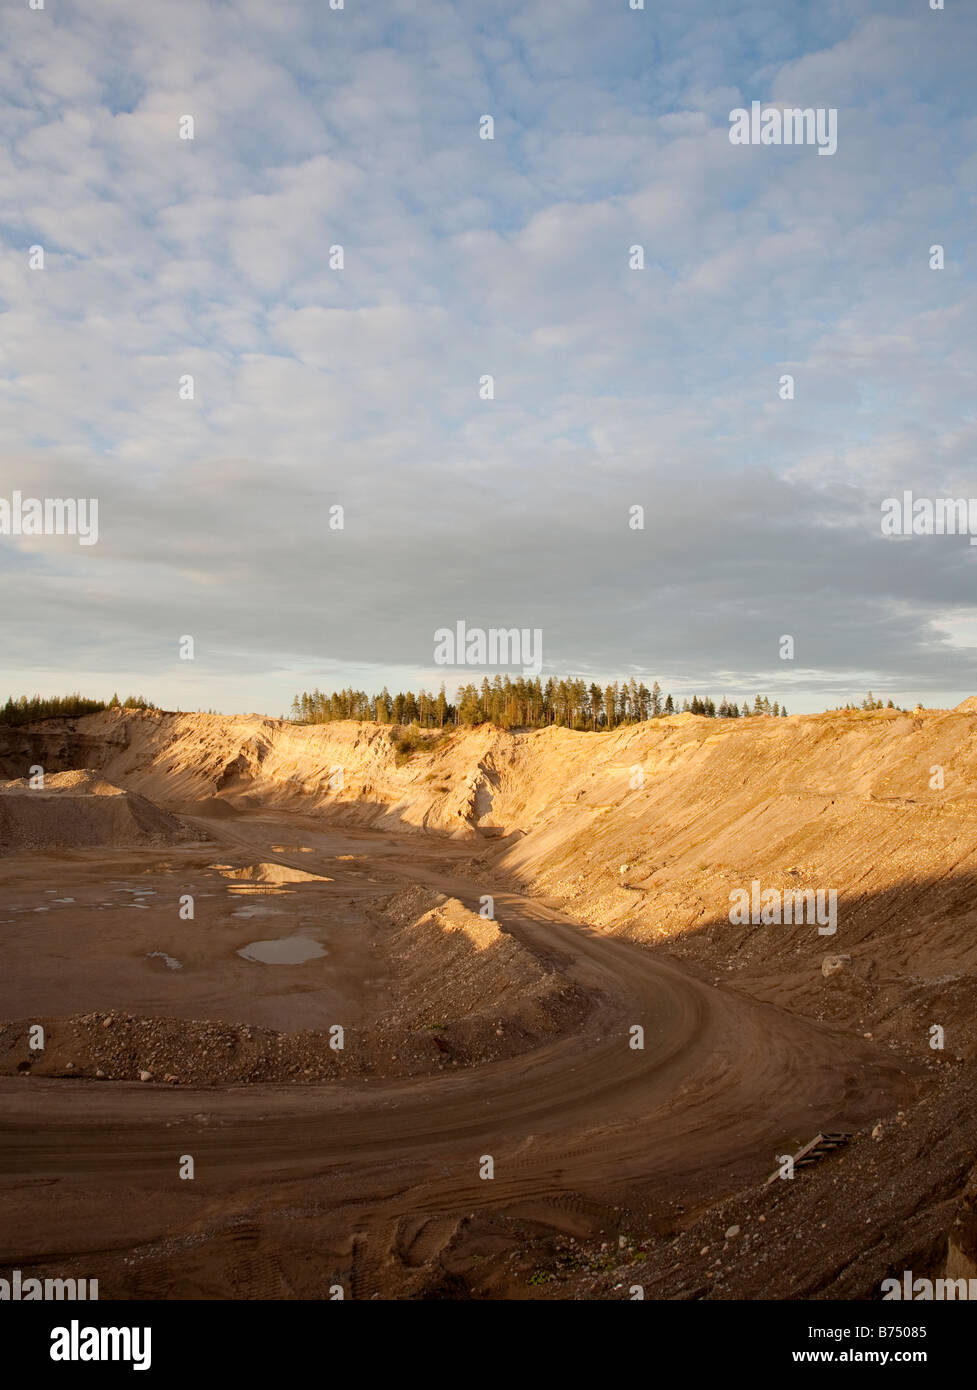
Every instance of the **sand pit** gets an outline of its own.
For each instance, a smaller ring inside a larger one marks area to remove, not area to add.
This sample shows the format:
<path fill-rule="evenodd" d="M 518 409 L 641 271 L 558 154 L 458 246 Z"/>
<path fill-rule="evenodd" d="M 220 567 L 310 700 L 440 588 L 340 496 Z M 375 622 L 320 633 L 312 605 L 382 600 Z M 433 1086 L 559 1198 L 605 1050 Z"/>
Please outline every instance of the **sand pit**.
<path fill-rule="evenodd" d="M 722 722 L 683 716 L 594 737 L 553 728 L 522 736 L 483 726 L 398 759 L 389 729 L 349 725 L 303 730 L 267 720 L 113 713 L 0 735 L 4 770 L 90 755 L 90 769 L 53 786 L 45 815 L 99 805 L 131 818 L 143 794 L 208 826 L 211 844 L 172 844 L 165 856 L 85 842 L 28 851 L 7 847 L 1 866 L 0 1083 L 6 1115 L 0 1214 L 9 1260 L 41 1262 L 75 1249 L 111 1292 L 257 1296 L 269 1290 L 242 1274 L 229 1225 L 249 1202 L 258 1250 L 276 1261 L 278 1293 L 312 1296 L 335 1280 L 352 1296 L 617 1298 L 635 1281 L 662 1299 L 873 1297 L 892 1262 L 939 1273 L 977 1135 L 972 1102 L 977 985 L 971 864 L 977 856 L 977 711 L 966 701 L 959 711 L 927 711 L 921 727 L 897 711 Z M 730 920 L 730 890 L 755 880 L 770 888 L 838 888 L 838 934 Z M 797 1152 L 819 1128 L 853 1133 L 845 1150 L 772 1192 L 763 1186 L 777 1152 Z M 173 1183 L 173 1152 L 195 1152 L 211 1185 L 192 1213 Z M 73 1207 L 53 1220 L 35 1174 L 72 1181 Z M 0 792 L 6 810 L 42 805 L 22 784 Z M 323 770 L 340 762 L 347 772 L 341 794 L 328 791 Z M 496 1181 L 478 1184 L 480 1154 L 495 1156 Z M 29 1051 L 30 1027 L 46 1028 L 44 1051 Z M 931 1048 L 933 1021 L 946 1032 L 945 1049 Z M 929 782 L 933 763 L 946 773 L 938 793 Z M 490 894 L 494 921 L 477 911 Z"/>

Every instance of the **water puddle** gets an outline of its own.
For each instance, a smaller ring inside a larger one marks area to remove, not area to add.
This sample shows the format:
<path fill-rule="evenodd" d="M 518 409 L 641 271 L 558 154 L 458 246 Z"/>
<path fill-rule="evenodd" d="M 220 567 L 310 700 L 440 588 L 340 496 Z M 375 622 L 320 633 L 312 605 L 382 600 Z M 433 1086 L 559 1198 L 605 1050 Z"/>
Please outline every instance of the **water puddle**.
<path fill-rule="evenodd" d="M 328 953 L 320 944 L 307 937 L 293 936 L 284 938 L 254 942 L 238 950 L 237 954 L 246 959 L 262 963 L 279 964 L 296 964 L 324 956 Z"/>
<path fill-rule="evenodd" d="M 271 886 L 264 884 L 235 884 L 229 886 L 229 893 L 233 896 L 276 896 L 291 895 L 291 890 L 280 887 Z"/>

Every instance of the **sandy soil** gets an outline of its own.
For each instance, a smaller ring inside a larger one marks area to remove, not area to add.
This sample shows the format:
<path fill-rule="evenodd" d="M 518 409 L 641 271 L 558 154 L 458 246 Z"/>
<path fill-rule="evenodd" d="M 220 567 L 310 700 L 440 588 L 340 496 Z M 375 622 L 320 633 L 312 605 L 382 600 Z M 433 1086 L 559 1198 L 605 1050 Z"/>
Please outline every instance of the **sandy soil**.
<path fill-rule="evenodd" d="M 476 730 L 398 763 L 386 730 L 350 725 L 299 731 L 257 719 L 112 714 L 0 733 L 0 770 L 22 777 L 25 757 L 57 773 L 75 760 L 179 820 L 191 838 L 163 848 L 123 843 L 28 851 L 12 835 L 0 864 L 0 919 L 6 968 L 0 980 L 0 1266 L 99 1277 L 104 1297 L 325 1297 L 338 1284 L 347 1297 L 626 1298 L 637 1283 L 652 1297 L 873 1297 L 891 1269 L 937 1270 L 972 1259 L 975 1065 L 972 862 L 977 816 L 972 756 L 977 715 L 931 714 L 919 736 L 899 717 L 830 716 L 729 726 L 690 717 L 606 736 Z M 840 889 L 839 933 L 828 941 L 808 927 L 731 927 L 728 890 L 751 879 Z M 794 1151 L 820 1130 L 850 1130 L 851 1144 L 789 1182 L 763 1185 L 781 1153 Z M 255 942 L 296 939 L 322 948 L 300 964 L 266 964 L 239 954 Z M 328 790 L 329 769 L 347 759 L 342 796 Z M 933 1022 L 946 1026 L 946 1048 L 928 1046 Z M 829 975 L 821 969 L 828 952 L 852 957 Z M 41 1023 L 46 1048 L 31 1052 L 28 1028 Z M 934 763 L 947 769 L 939 794 L 927 786 Z M 193 1181 L 179 1178 L 183 1156 L 194 1157 Z"/>

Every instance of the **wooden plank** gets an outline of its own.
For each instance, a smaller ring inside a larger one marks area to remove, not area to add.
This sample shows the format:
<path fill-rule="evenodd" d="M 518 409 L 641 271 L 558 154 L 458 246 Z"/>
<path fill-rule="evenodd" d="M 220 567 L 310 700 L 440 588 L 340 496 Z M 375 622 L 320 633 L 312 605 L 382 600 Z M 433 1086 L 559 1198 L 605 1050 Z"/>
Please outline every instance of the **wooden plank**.
<path fill-rule="evenodd" d="M 808 1166 L 827 1154 L 848 1143 L 852 1136 L 849 1132 L 820 1132 L 792 1156 L 795 1171 L 798 1167 Z M 764 1185 L 769 1185 L 781 1176 L 779 1168 L 767 1178 Z"/>

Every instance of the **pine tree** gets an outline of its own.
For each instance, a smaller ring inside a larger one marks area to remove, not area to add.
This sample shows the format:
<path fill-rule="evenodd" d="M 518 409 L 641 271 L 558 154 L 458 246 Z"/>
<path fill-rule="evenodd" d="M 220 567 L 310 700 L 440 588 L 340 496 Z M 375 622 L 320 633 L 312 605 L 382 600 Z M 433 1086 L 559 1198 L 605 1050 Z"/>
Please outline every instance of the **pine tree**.
<path fill-rule="evenodd" d="M 542 715 L 544 724 L 548 725 L 553 722 L 554 714 L 554 702 L 555 698 L 556 684 L 553 678 L 549 678 L 542 692 Z"/>
<path fill-rule="evenodd" d="M 590 708 L 590 712 L 593 729 L 597 730 L 600 722 L 602 701 L 602 694 L 600 686 L 596 683 L 592 683 L 589 688 Z"/>

